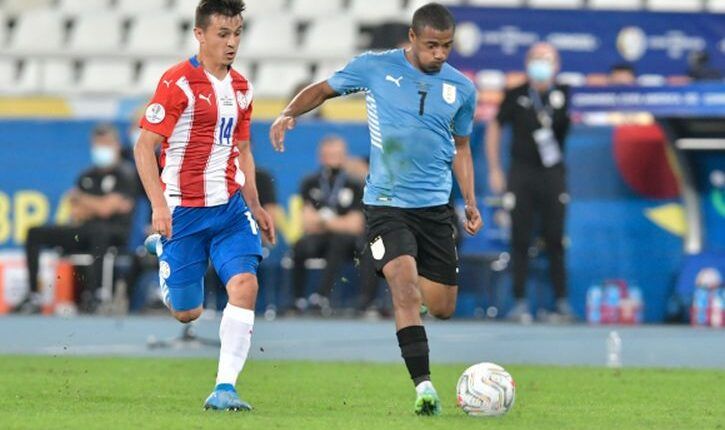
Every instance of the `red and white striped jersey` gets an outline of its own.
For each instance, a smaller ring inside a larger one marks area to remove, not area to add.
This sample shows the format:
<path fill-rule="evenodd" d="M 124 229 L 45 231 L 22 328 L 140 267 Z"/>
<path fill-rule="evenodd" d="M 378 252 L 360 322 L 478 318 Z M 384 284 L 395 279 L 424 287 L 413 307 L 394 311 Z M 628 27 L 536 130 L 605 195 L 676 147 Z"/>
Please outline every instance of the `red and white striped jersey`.
<path fill-rule="evenodd" d="M 140 123 L 142 128 L 164 136 L 160 162 L 162 167 L 161 179 L 167 204 L 172 208 L 177 206 L 192 207 L 214 206 L 224 204 L 244 183 L 244 176 L 237 163 L 238 150 L 235 142 L 249 140 L 253 93 L 252 84 L 232 68 L 224 79 L 220 80 L 206 71 L 196 58 L 192 58 L 174 66 L 164 73 Z"/>

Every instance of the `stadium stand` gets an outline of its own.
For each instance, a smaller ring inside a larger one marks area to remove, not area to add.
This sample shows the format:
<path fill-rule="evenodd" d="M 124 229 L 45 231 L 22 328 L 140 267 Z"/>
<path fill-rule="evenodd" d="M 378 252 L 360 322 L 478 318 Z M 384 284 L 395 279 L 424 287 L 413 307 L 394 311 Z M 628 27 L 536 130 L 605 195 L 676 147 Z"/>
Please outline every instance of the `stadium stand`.
<path fill-rule="evenodd" d="M 5 92 L 13 94 L 53 94 L 82 93 L 88 88 L 102 89 L 100 83 L 87 86 L 85 69 L 94 70 L 91 59 L 124 58 L 124 80 L 131 79 L 130 85 L 119 90 L 128 95 L 136 95 L 152 90 L 156 83 L 148 79 L 161 69 L 196 51 L 197 43 L 190 30 L 193 25 L 193 10 L 198 0 L 0 0 L 0 54 L 4 54 L 1 66 Z M 247 21 L 240 54 L 247 71 L 252 72 L 273 62 L 297 63 L 291 73 L 281 72 L 286 85 L 258 85 L 256 97 L 279 97 L 296 80 L 305 81 L 322 77 L 369 44 L 373 25 L 388 22 L 407 23 L 412 12 L 429 0 L 267 0 L 248 2 Z M 522 7 L 547 9 L 644 10 L 660 12 L 725 12 L 725 0 L 438 0 L 446 5 L 472 5 L 486 7 Z M 500 85 L 500 76 L 484 71 L 477 80 L 486 89 Z M 576 86 L 588 81 L 586 76 L 565 73 L 561 80 Z M 649 86 L 665 79 L 659 77 L 643 79 Z M 38 27 L 43 29 L 42 38 L 38 34 Z M 116 84 L 109 81 L 108 89 Z"/>
<path fill-rule="evenodd" d="M 73 60 L 63 59 L 46 59 L 42 60 L 33 60 L 34 66 L 39 68 L 38 75 L 38 84 L 35 88 L 38 92 L 51 95 L 62 95 L 74 92 L 76 85 L 76 65 Z"/>
<path fill-rule="evenodd" d="M 94 94 L 113 93 L 121 94 L 133 85 L 134 75 L 134 65 L 129 59 L 116 59 L 112 60 L 102 59 L 90 59 L 85 64 L 78 85 L 78 90 L 82 92 Z"/>
<path fill-rule="evenodd" d="M 484 7 L 521 7 L 525 5 L 525 0 L 469 0 L 467 4 Z"/>
<path fill-rule="evenodd" d="M 725 13 L 725 0 L 710 0 L 707 5 L 706 9 L 710 12 L 717 13 Z"/>
<path fill-rule="evenodd" d="M 667 11 L 686 12 L 701 12 L 703 4 L 701 0 L 648 0 L 646 6 L 648 10 L 659 12 Z"/>
<path fill-rule="evenodd" d="M 131 25 L 128 37 L 128 42 L 125 48 L 128 55 L 147 55 L 151 56 L 160 55 L 167 55 L 171 52 L 178 51 L 180 44 L 182 27 L 178 18 L 173 14 L 169 14 L 155 15 L 140 15 L 134 18 Z"/>
<path fill-rule="evenodd" d="M 355 49 L 358 37 L 358 30 L 356 22 L 350 16 L 346 16 L 334 19 L 319 18 L 312 23 L 308 29 L 302 48 L 303 52 L 311 56 L 318 55 L 334 57 L 349 57 Z"/>
<path fill-rule="evenodd" d="M 534 8 L 569 9 L 575 9 L 582 8 L 585 4 L 584 0 L 529 0 L 528 6 Z"/>
<path fill-rule="evenodd" d="M 170 3 L 170 0 L 116 0 L 116 10 L 120 13 L 126 16 L 136 15 L 137 14 L 147 12 L 158 12 L 167 10 Z"/>
<path fill-rule="evenodd" d="M 96 12 L 110 9 L 111 5 L 109 0 L 59 0 L 57 4 L 57 8 L 67 14 L 70 15 L 87 12 Z"/>
<path fill-rule="evenodd" d="M 291 92 L 297 85 L 308 80 L 310 76 L 310 67 L 305 63 L 294 61 L 272 60 L 259 63 L 254 83 L 255 94 L 263 94 L 271 97 L 282 98 L 286 98 L 292 95 Z"/>
<path fill-rule="evenodd" d="M 388 21 L 395 21 L 403 18 L 407 21 L 409 17 L 401 17 L 401 14 L 404 10 L 402 6 L 401 0 L 350 0 L 349 13 L 360 23 L 365 24 L 378 23 Z"/>
<path fill-rule="evenodd" d="M 296 0 L 290 5 L 290 10 L 293 15 L 300 19 L 307 20 L 330 17 L 339 15 L 343 9 L 341 0 L 330 0 L 326 1 L 312 0 Z"/>
<path fill-rule="evenodd" d="M 85 11 L 75 16 L 74 23 L 74 27 L 70 34 L 69 42 L 66 48 L 69 53 L 80 55 L 95 55 L 113 51 L 118 49 L 122 41 L 122 26 L 121 17 L 117 14 L 108 10 L 100 12 L 96 11 Z"/>
<path fill-rule="evenodd" d="M 16 19 L 16 25 L 10 35 L 9 51 L 14 52 L 19 54 L 31 52 L 35 53 L 48 54 L 63 48 L 65 39 L 65 29 L 66 21 L 62 14 L 56 9 L 30 9 L 21 13 Z M 38 34 L 38 29 L 43 29 L 42 36 Z"/>
<path fill-rule="evenodd" d="M 242 39 L 240 50 L 243 56 L 265 56 L 290 57 L 295 55 L 298 44 L 297 22 L 292 15 L 286 14 L 274 16 L 272 15 L 253 18 L 246 31 L 245 38 Z"/>
<path fill-rule="evenodd" d="M 641 9 L 643 5 L 641 0 L 589 0 L 588 4 L 591 9 L 604 10 L 636 10 Z"/>

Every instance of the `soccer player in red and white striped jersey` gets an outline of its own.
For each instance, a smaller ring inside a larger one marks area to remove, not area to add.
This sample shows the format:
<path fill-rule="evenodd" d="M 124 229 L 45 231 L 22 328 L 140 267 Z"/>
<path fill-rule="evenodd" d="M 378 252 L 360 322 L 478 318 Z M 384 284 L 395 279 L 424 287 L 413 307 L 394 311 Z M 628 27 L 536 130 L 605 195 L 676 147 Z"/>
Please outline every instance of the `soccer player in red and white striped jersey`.
<path fill-rule="evenodd" d="M 162 237 L 158 247 L 160 283 L 165 303 L 180 322 L 187 323 L 201 316 L 203 300 L 203 277 L 210 259 L 226 287 L 229 299 L 221 320 L 220 333 L 221 346 L 216 386 L 204 405 L 206 409 L 247 410 L 252 407 L 237 396 L 235 385 L 249 351 L 254 320 L 254 309 L 258 287 L 256 273 L 261 257 L 260 232 L 271 244 L 276 240 L 272 219 L 259 203 L 254 172 L 254 162 L 250 147 L 250 121 L 252 110 L 253 91 L 251 83 L 231 67 L 237 53 L 242 29 L 244 4 L 243 0 L 201 0 L 196 10 L 194 33 L 199 43 L 199 54 L 172 67 L 163 75 L 140 123 L 142 130 L 134 151 L 138 171 L 152 206 L 152 227 Z M 161 144 L 161 176 L 158 171 L 155 149 Z"/>

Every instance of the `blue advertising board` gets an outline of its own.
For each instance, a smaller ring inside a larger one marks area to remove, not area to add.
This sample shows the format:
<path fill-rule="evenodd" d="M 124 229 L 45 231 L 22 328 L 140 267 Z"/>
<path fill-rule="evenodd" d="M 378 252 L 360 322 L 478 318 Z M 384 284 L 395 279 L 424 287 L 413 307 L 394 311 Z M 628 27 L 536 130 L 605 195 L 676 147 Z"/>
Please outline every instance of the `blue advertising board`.
<path fill-rule="evenodd" d="M 685 75 L 687 68 L 687 53 L 704 50 L 710 53 L 713 67 L 725 71 L 725 14 L 628 12 L 577 10 L 562 10 L 450 7 L 457 20 L 456 49 L 450 58 L 451 64 L 463 70 L 476 71 L 483 69 L 494 69 L 507 71 L 522 70 L 527 49 L 536 41 L 547 41 L 555 45 L 561 53 L 562 70 L 585 73 L 605 73 L 616 63 L 629 62 L 640 74 Z"/>

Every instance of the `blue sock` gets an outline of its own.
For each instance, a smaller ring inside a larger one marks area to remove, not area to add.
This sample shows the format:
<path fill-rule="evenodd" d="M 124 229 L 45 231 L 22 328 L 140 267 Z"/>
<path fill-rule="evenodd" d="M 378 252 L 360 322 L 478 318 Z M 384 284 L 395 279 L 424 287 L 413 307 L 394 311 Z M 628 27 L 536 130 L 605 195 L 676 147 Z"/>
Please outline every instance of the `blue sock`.
<path fill-rule="evenodd" d="M 225 383 L 220 384 L 216 385 L 215 390 L 216 391 L 224 391 L 237 392 L 232 384 Z"/>

